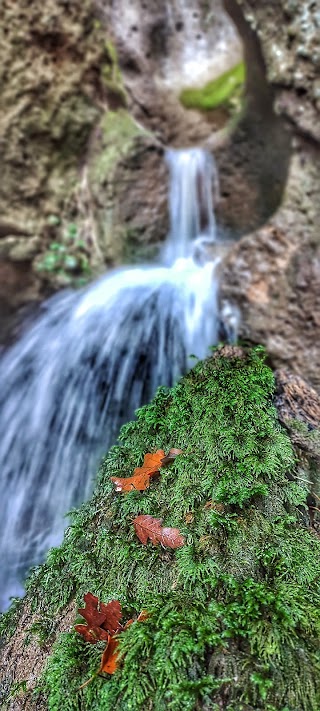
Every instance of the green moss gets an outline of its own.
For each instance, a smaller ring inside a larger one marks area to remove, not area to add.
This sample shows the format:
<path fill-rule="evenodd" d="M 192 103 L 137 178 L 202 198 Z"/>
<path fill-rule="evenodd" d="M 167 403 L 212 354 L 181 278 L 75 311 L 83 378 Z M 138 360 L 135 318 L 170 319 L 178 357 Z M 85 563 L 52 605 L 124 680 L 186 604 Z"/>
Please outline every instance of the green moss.
<path fill-rule="evenodd" d="M 319 608 L 320 604 L 320 540 L 301 523 L 300 507 L 307 490 L 286 476 L 295 470 L 295 458 L 288 436 L 281 430 L 272 401 L 274 385 L 272 371 L 264 364 L 261 349 L 254 349 L 244 357 L 217 353 L 205 362 L 201 362 L 173 389 L 160 388 L 152 403 L 138 411 L 137 419 L 122 428 L 120 445 L 112 448 L 101 466 L 93 499 L 74 513 L 62 546 L 49 552 L 47 563 L 35 570 L 28 584 L 28 597 L 39 617 L 43 612 L 46 629 L 48 618 L 58 619 L 58 613 L 75 594 L 79 606 L 85 592 L 90 591 L 106 602 L 117 597 L 122 603 L 125 620 L 146 607 L 151 615 L 144 623 L 133 623 L 121 637 L 122 663 L 117 672 L 106 680 L 98 677 L 81 691 L 77 689 L 98 669 L 101 652 L 99 645 L 88 645 L 74 632 L 64 633 L 57 639 L 38 692 L 47 696 L 49 711 L 75 711 L 79 709 L 131 711 L 192 711 L 200 709 L 239 711 L 318 711 L 320 704 Z M 147 451 L 180 447 L 184 452 L 142 493 L 116 494 L 109 476 L 130 475 Z M 167 526 L 177 526 L 186 539 L 186 545 L 176 551 L 141 544 L 135 535 L 131 519 L 143 513 L 162 518 Z"/>
<path fill-rule="evenodd" d="M 99 148 L 99 153 L 92 160 L 92 164 L 90 170 L 90 177 L 91 181 L 101 183 L 107 179 L 111 179 L 114 169 L 125 155 L 127 155 L 133 146 L 135 139 L 140 135 L 147 133 L 139 126 L 125 109 L 121 109 L 115 112 L 109 110 L 103 117 L 99 127 L 102 133 L 102 144 Z"/>
<path fill-rule="evenodd" d="M 211 110 L 224 105 L 236 97 L 239 97 L 244 85 L 245 77 L 245 67 L 244 62 L 240 62 L 229 70 L 215 79 L 209 82 L 201 88 L 188 88 L 183 90 L 180 95 L 180 102 L 187 108 L 192 108 L 204 110 Z"/>

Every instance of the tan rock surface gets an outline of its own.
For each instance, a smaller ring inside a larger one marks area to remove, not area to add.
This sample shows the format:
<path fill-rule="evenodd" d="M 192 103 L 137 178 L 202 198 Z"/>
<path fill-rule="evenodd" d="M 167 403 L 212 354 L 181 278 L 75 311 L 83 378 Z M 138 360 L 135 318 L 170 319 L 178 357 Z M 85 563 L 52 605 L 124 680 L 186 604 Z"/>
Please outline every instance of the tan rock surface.
<path fill-rule="evenodd" d="M 319 103 L 314 93 L 320 65 L 319 44 L 316 39 L 319 34 L 317 8 L 316 3 L 303 3 L 282 1 L 269 3 L 238 0 L 238 4 L 259 39 L 268 77 L 271 83 L 273 108 L 290 135 L 291 151 L 287 179 L 280 204 L 265 226 L 241 239 L 226 258 L 221 279 L 223 297 L 232 301 L 240 308 L 242 317 L 240 335 L 252 341 L 265 344 L 275 367 L 287 365 L 320 389 L 319 363 L 320 359 L 320 219 L 319 197 L 320 183 Z M 268 134 L 265 135 L 265 151 L 268 152 Z M 281 156 L 278 170 L 281 171 Z"/>

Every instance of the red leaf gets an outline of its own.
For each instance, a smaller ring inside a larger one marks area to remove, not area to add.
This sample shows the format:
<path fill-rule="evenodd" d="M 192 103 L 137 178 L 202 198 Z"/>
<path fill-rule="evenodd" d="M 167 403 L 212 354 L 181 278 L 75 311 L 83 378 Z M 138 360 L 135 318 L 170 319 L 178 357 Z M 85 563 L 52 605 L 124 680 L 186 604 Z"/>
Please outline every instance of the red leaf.
<path fill-rule="evenodd" d="M 186 543 L 178 528 L 161 527 L 162 520 L 156 519 L 149 515 L 140 515 L 135 518 L 133 522 L 136 534 L 141 542 L 145 545 L 148 541 L 150 539 L 153 544 L 156 545 L 160 543 L 164 546 L 172 548 L 177 548 L 182 546 Z"/>
<path fill-rule="evenodd" d="M 102 639 L 107 641 L 106 647 L 102 655 L 101 664 L 99 668 L 95 674 L 78 688 L 82 689 L 90 683 L 96 676 L 102 672 L 112 674 L 116 671 L 118 663 L 118 640 L 116 634 L 121 631 L 125 631 L 135 620 L 131 619 L 122 627 L 120 620 L 122 616 L 120 603 L 116 599 L 107 604 L 103 603 L 99 603 L 98 598 L 88 592 L 84 597 L 86 603 L 86 607 L 80 611 L 83 617 L 89 621 L 96 618 L 97 613 L 105 617 L 101 627 L 90 627 L 86 625 L 76 625 L 75 628 L 85 639 L 88 643 L 95 643 Z M 148 611 L 142 610 L 137 618 L 137 622 L 141 622 L 148 618 Z M 100 611 L 97 609 L 100 604 Z"/>
<path fill-rule="evenodd" d="M 102 624 L 103 629 L 107 630 L 111 636 L 114 634 L 123 629 L 120 621 L 122 617 L 121 606 L 120 602 L 117 600 L 111 600 L 108 604 L 102 603 L 100 605 L 100 609 L 105 615 L 105 620 Z"/>
<path fill-rule="evenodd" d="M 134 490 L 138 490 L 143 491 L 149 487 L 149 483 L 150 477 L 158 473 L 161 466 L 161 462 L 165 454 L 163 450 L 157 450 L 157 453 L 147 453 L 144 458 L 144 462 L 142 467 L 137 467 L 134 471 L 133 476 L 127 478 L 111 477 L 111 481 L 116 485 L 116 491 L 126 492 Z"/>
<path fill-rule="evenodd" d="M 123 629 L 120 621 L 122 616 L 120 603 L 116 600 L 112 600 L 107 604 L 99 603 L 98 598 L 89 592 L 84 595 L 85 607 L 78 610 L 79 614 L 86 620 L 87 625 L 80 624 L 75 626 L 75 630 L 85 638 L 85 640 L 91 643 L 96 643 L 101 640 L 107 641 L 110 636 Z M 100 610 L 97 609 L 99 604 Z"/>
<path fill-rule="evenodd" d="M 85 608 L 79 609 L 78 612 L 86 621 L 90 627 L 100 627 L 105 620 L 106 614 L 98 610 L 98 606 L 99 602 L 98 598 L 94 595 L 89 592 L 84 595 Z"/>
<path fill-rule="evenodd" d="M 75 629 L 78 633 L 82 635 L 87 642 L 94 644 L 101 640 L 108 640 L 108 632 L 104 630 L 99 627 L 90 627 L 86 625 L 82 624 L 77 624 L 79 625 L 75 625 Z"/>

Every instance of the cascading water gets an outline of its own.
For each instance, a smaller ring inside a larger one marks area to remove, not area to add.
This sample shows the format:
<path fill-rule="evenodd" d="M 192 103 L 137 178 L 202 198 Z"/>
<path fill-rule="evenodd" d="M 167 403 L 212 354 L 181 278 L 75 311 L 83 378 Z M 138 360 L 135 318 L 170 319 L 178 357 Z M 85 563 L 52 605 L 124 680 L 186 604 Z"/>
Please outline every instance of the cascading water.
<path fill-rule="evenodd" d="M 0 595 L 2 607 L 6 607 L 10 595 L 21 594 L 23 577 L 28 567 L 42 561 L 49 546 L 60 544 L 66 522 L 65 513 L 90 495 L 93 478 L 102 455 L 115 441 L 121 424 L 133 417 L 135 409 L 150 400 L 159 384 L 171 386 L 188 367 L 188 356 L 193 353 L 201 359 L 207 355 L 209 346 L 217 342 L 217 283 L 213 272 L 219 257 L 206 261 L 207 244 L 215 242 L 215 227 L 212 203 L 213 161 L 200 148 L 182 151 L 169 151 L 168 158 L 171 174 L 170 210 L 171 228 L 163 259 L 166 266 L 120 269 L 104 277 L 81 292 L 59 294 L 44 305 L 43 314 L 22 339 L 3 356 L 0 365 L 0 497 L 1 505 L 0 528 Z"/>

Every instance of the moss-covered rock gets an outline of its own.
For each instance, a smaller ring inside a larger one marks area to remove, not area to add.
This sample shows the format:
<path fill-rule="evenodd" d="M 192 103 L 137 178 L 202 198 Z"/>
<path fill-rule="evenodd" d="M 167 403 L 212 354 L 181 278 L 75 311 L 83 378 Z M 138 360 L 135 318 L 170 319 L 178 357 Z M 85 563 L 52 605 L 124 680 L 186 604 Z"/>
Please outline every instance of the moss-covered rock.
<path fill-rule="evenodd" d="M 74 514 L 62 546 L 51 551 L 45 564 L 36 570 L 29 581 L 26 599 L 3 617 L 2 628 L 8 638 L 16 630 L 1 652 L 5 671 L 2 683 L 2 699 L 9 709 L 15 708 L 9 698 L 16 688 L 30 709 L 47 708 L 51 711 L 95 710 L 149 711 L 209 709 L 276 711 L 317 711 L 320 705 L 319 629 L 320 579 L 320 541 L 315 531 L 307 527 L 303 513 L 309 485 L 297 471 L 297 457 L 287 434 L 281 428 L 273 402 L 274 378 L 259 348 L 247 353 L 239 348 L 226 347 L 198 365 L 172 390 L 161 388 L 151 404 L 138 411 L 136 420 L 122 428 L 120 445 L 111 449 L 101 467 L 94 496 Z M 101 652 L 99 645 L 89 645 L 73 630 L 60 624 L 64 614 L 70 625 L 70 610 L 80 606 L 87 590 L 104 600 L 120 599 L 126 620 L 145 608 L 150 616 L 144 623 L 133 624 L 120 636 L 121 664 L 114 676 L 95 679 L 79 692 L 78 688 L 98 669 Z M 125 495 L 115 493 L 110 477 L 130 475 L 147 451 L 180 447 L 184 452 L 142 493 L 134 490 Z M 131 521 L 140 513 L 162 518 L 166 526 L 177 526 L 185 537 L 186 544 L 176 551 L 139 543 Z M 26 675 L 31 647 L 33 664 L 41 657 L 43 665 L 51 649 L 41 680 Z M 17 663 L 15 646 L 26 633 L 26 610 L 29 648 L 24 646 L 23 662 Z"/>

